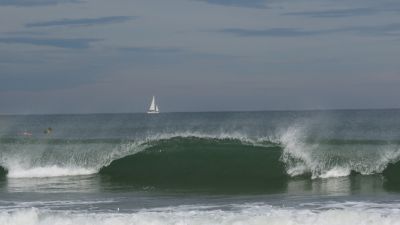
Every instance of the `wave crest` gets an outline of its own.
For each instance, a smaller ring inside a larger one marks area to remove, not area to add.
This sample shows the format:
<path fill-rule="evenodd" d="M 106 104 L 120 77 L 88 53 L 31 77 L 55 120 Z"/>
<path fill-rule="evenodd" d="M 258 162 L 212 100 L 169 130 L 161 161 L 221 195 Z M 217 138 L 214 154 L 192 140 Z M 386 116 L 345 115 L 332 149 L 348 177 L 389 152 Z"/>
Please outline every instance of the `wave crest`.
<path fill-rule="evenodd" d="M 285 132 L 281 137 L 280 141 L 283 150 L 281 160 L 285 165 L 287 173 L 291 176 L 297 176 L 306 174 L 310 174 L 312 179 L 321 178 L 327 178 L 348 176 L 353 172 L 359 173 L 363 175 L 369 175 L 383 172 L 389 163 L 396 162 L 400 159 L 400 147 L 396 144 L 384 143 L 380 145 L 374 144 L 370 144 L 371 141 L 353 140 L 355 141 L 339 141 L 333 140 L 329 141 L 319 140 L 308 140 L 306 134 L 301 127 L 292 127 Z"/>
<path fill-rule="evenodd" d="M 8 170 L 9 178 L 34 177 L 70 176 L 98 173 L 111 175 L 115 177 L 132 174 L 136 174 L 136 181 L 145 179 L 140 177 L 158 171 L 169 173 L 170 180 L 177 183 L 192 179 L 189 172 L 185 176 L 181 174 L 183 170 L 189 171 L 203 179 L 229 180 L 227 184 L 240 179 L 253 179 L 252 183 L 280 177 L 285 180 L 287 176 L 308 176 L 313 179 L 349 176 L 354 172 L 365 175 L 382 173 L 390 163 L 396 163 L 400 158 L 400 151 L 398 143 L 386 143 L 358 140 L 310 140 L 303 126 L 293 126 L 277 135 L 256 137 L 249 137 L 238 132 L 213 134 L 194 132 L 166 133 L 151 135 L 140 140 L 100 141 L 75 141 L 31 142 L 15 143 L 9 140 L 5 143 L 1 143 L 0 164 L 4 169 L 0 171 L 0 176 L 4 176 Z M 173 173 L 180 174 L 183 176 L 174 176 Z M 155 173 L 154 179 L 159 179 Z"/>

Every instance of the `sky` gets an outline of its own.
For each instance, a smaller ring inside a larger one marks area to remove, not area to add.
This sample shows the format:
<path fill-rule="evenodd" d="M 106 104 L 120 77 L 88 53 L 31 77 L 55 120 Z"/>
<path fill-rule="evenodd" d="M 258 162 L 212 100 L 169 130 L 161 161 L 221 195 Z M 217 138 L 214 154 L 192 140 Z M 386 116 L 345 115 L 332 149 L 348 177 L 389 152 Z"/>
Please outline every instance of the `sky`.
<path fill-rule="evenodd" d="M 161 112 L 188 111 L 225 111 L 331 109 L 381 108 L 400 108 L 400 1 L 394 0 L 177 0 L 0 0 L 0 114 L 95 113 L 126 113 L 147 111 L 152 95 L 156 95 Z"/>

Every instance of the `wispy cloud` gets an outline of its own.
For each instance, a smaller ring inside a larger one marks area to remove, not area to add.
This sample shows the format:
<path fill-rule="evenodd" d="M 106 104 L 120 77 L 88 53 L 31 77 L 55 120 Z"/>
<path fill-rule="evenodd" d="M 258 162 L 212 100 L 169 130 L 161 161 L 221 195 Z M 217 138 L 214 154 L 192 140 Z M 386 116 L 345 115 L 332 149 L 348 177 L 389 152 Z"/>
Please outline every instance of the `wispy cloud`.
<path fill-rule="evenodd" d="M 307 30 L 295 28 L 280 28 L 258 29 L 229 28 L 218 30 L 218 32 L 229 34 L 242 37 L 296 37 L 309 36 L 330 34 L 339 33 L 350 33 L 357 34 L 365 36 L 400 36 L 400 23 L 395 23 L 391 24 L 387 24 L 370 26 L 354 26 L 348 27 L 327 29 L 313 30 Z"/>
<path fill-rule="evenodd" d="M 39 22 L 29 23 L 24 26 L 27 27 L 41 27 L 60 26 L 88 26 L 99 25 L 108 24 L 119 23 L 131 20 L 135 18 L 136 17 L 126 16 L 112 16 L 110 17 L 89 18 L 71 19 L 65 19 L 49 21 Z"/>
<path fill-rule="evenodd" d="M 396 13 L 400 12 L 400 3 L 395 1 L 387 1 L 381 0 L 383 1 L 375 1 L 373 5 L 367 3 L 366 1 L 361 7 L 349 8 L 338 8 L 334 9 L 330 8 L 321 10 L 310 10 L 285 13 L 281 15 L 302 16 L 314 18 L 336 18 L 347 17 L 368 16 L 375 15 L 381 13 L 393 12 Z"/>
<path fill-rule="evenodd" d="M 258 8 L 265 8 L 266 6 L 266 0 L 196 0 L 199 1 L 205 2 L 207 3 L 220 5 L 229 6 L 243 7 Z"/>
<path fill-rule="evenodd" d="M 290 37 L 307 36 L 321 34 L 326 32 L 328 31 L 319 30 L 311 31 L 293 28 L 274 28 L 257 30 L 253 29 L 230 28 L 229 28 L 225 29 L 223 29 L 219 30 L 219 32 L 236 35 L 237 36 L 243 36 L 248 37 L 252 36 L 255 37 L 259 36 L 280 37 Z"/>
<path fill-rule="evenodd" d="M 182 52 L 182 49 L 173 47 L 169 48 L 148 47 L 125 47 L 123 48 L 119 48 L 120 51 L 128 52 L 133 53 L 148 54 L 167 53 L 177 53 Z"/>
<path fill-rule="evenodd" d="M 42 38 L 20 37 L 6 37 L 4 38 L 0 38 L 0 43 L 11 44 L 27 44 L 39 46 L 47 46 L 63 48 L 72 49 L 85 49 L 90 47 L 90 43 L 98 41 L 101 39 L 76 38 L 69 38 L 71 39 L 63 38 L 58 39 L 56 38 Z"/>
<path fill-rule="evenodd" d="M 29 30 L 25 29 L 23 30 L 13 31 L 7 32 L 3 32 L 0 34 L 13 37 L 30 36 L 36 36 L 43 37 L 50 34 L 48 33 L 50 32 L 34 30 Z"/>
<path fill-rule="evenodd" d="M 394 24 L 390 24 L 371 26 L 361 26 L 351 27 L 340 29 L 338 29 L 338 31 L 345 32 L 352 32 L 364 35 L 384 36 L 400 36 L 400 23 L 392 23 Z"/>
<path fill-rule="evenodd" d="M 362 16 L 366 16 L 375 14 L 379 12 L 379 10 L 375 8 L 355 8 L 351 9 L 334 9 L 330 10 L 312 11 L 293 12 L 282 14 L 285 15 L 300 16 L 304 16 L 316 18 L 328 18 L 345 17 Z"/>
<path fill-rule="evenodd" d="M 0 6 L 21 6 L 26 7 L 35 6 L 54 5 L 64 3 L 78 3 L 82 1 L 76 0 L 0 0 Z"/>

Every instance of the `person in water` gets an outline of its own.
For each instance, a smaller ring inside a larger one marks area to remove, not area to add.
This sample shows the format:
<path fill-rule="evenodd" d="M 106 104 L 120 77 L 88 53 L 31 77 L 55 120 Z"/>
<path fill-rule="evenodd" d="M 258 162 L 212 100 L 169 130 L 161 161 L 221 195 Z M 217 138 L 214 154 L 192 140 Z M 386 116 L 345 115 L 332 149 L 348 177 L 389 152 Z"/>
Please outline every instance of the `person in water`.
<path fill-rule="evenodd" d="M 44 129 L 44 133 L 47 134 L 51 134 L 52 133 L 52 129 L 53 128 L 49 127 L 45 130 Z"/>

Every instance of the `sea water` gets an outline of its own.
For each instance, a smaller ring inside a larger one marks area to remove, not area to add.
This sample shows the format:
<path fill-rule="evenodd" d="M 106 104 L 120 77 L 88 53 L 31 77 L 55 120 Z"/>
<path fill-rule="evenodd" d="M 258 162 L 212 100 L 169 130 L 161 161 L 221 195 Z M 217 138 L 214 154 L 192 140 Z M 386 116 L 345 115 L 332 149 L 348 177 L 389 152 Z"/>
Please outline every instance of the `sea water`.
<path fill-rule="evenodd" d="M 329 111 L 220 112 L 207 113 L 116 114 L 64 115 L 0 115 L 0 224 L 14 225 L 103 224 L 318 224 L 400 224 L 400 110 L 337 110 Z"/>

